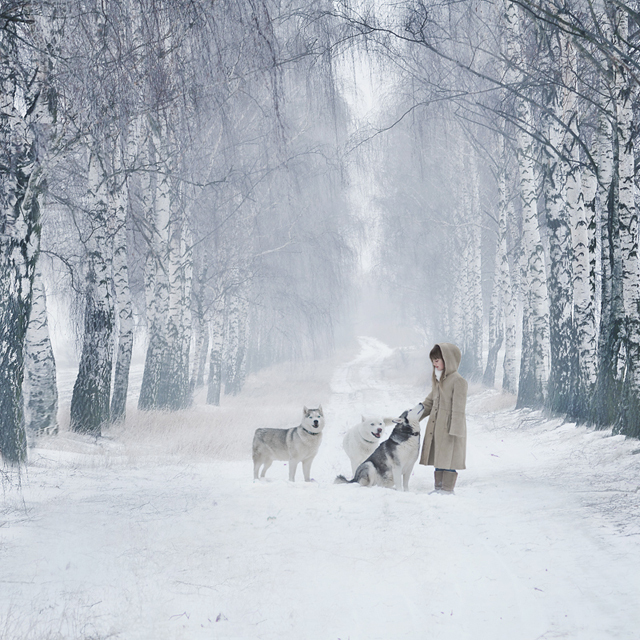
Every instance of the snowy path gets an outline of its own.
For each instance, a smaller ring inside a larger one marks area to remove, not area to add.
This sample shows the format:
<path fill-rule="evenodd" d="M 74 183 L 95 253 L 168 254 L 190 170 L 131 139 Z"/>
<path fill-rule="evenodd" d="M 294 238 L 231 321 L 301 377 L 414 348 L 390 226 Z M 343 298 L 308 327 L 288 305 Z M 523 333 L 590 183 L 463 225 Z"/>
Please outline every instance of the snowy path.
<path fill-rule="evenodd" d="M 0 636 L 8 640 L 73 638 L 172 639 L 401 640 L 530 640 L 562 638 L 581 640 L 636 639 L 640 628 L 640 563 L 638 553 L 638 444 L 556 423 L 541 422 L 536 414 L 520 429 L 521 412 L 487 410 L 497 393 L 486 391 L 469 398 L 469 469 L 461 473 L 456 496 L 430 495 L 433 470 L 417 466 L 408 493 L 331 484 L 336 474 L 349 472 L 349 463 L 340 446 L 343 432 L 362 413 L 397 413 L 422 399 L 419 390 L 387 381 L 382 362 L 392 351 L 374 339 L 362 339 L 359 357 L 335 369 L 330 400 L 324 407 L 328 422 L 322 447 L 311 471 L 317 482 L 288 484 L 285 465 L 274 464 L 265 482 L 251 482 L 251 461 L 187 464 L 149 462 L 118 463 L 117 459 L 36 451 L 19 499 L 14 490 L 8 491 L 0 531 Z"/>

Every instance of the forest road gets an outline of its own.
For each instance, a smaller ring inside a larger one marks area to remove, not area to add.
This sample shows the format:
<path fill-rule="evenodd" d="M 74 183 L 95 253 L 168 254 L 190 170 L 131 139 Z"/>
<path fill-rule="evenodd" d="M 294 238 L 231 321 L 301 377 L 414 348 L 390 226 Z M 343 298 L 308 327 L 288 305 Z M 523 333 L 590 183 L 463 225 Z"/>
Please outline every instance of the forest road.
<path fill-rule="evenodd" d="M 253 482 L 250 454 L 240 461 L 191 460 L 155 454 L 130 458 L 35 449 L 20 490 L 6 492 L 0 532 L 0 637 L 13 640 L 213 640 L 533 640 L 561 638 L 580 640 L 637 640 L 640 623 L 640 570 L 635 533 L 621 528 L 604 507 L 618 494 L 599 491 L 604 469 L 636 456 L 602 457 L 625 443 L 550 423 L 522 425 L 522 413 L 489 409 L 501 400 L 499 392 L 484 390 L 470 396 L 468 406 L 468 470 L 461 471 L 455 496 L 432 494 L 433 469 L 416 465 L 408 491 L 332 484 L 337 473 L 349 474 L 350 464 L 340 445 L 344 432 L 364 414 L 395 415 L 421 400 L 425 391 L 390 371 L 390 363 L 400 361 L 391 348 L 372 338 L 361 338 L 359 355 L 334 370 L 328 402 L 323 402 L 327 423 L 320 451 L 311 469 L 315 482 L 288 482 L 286 463 L 275 463 L 264 481 Z M 590 488 L 607 497 L 584 502 Z M 184 428 L 184 415 L 176 417 L 176 428 Z M 597 464 L 589 451 L 599 451 Z"/>
<path fill-rule="evenodd" d="M 336 487 L 343 491 L 355 490 L 359 501 L 379 492 L 385 495 L 360 524 L 381 532 L 382 565 L 371 570 L 376 573 L 386 565 L 405 566 L 405 577 L 392 586 L 393 599 L 416 604 L 400 615 L 409 637 L 411 624 L 423 625 L 430 638 L 516 639 L 561 638 L 592 639 L 637 638 L 640 625 L 640 565 L 636 551 L 637 536 L 626 535 L 607 518 L 608 502 L 606 498 L 595 506 L 584 498 L 591 490 L 603 495 L 593 470 L 593 456 L 582 455 L 584 442 L 595 434 L 577 431 L 574 425 L 545 424 L 540 417 L 538 429 L 521 428 L 522 412 L 490 409 L 501 404 L 499 391 L 476 389 L 468 400 L 468 469 L 460 472 L 455 496 L 432 495 L 433 468 L 416 465 L 408 494 L 399 495 L 383 489 L 370 491 L 359 487 Z M 372 415 L 394 415 L 420 401 L 428 391 L 389 382 L 384 362 L 393 352 L 388 346 L 372 338 L 360 338 L 361 350 L 357 358 L 337 368 L 332 382 L 333 398 L 327 408 L 330 413 L 358 413 L 358 408 Z M 342 431 L 327 441 L 322 459 L 342 460 L 341 472 L 350 477 L 341 444 Z M 617 444 L 598 437 L 593 446 L 614 448 Z M 362 581 L 377 580 L 371 574 Z"/>

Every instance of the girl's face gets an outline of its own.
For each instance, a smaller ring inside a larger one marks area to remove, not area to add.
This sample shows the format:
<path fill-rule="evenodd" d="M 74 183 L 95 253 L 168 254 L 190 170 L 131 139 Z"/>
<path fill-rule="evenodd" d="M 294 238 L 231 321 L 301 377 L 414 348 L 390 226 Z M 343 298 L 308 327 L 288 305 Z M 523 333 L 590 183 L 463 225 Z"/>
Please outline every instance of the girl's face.
<path fill-rule="evenodd" d="M 443 359 L 442 359 L 437 358 L 432 360 L 433 365 L 435 369 L 440 371 L 444 370 L 444 363 Z"/>

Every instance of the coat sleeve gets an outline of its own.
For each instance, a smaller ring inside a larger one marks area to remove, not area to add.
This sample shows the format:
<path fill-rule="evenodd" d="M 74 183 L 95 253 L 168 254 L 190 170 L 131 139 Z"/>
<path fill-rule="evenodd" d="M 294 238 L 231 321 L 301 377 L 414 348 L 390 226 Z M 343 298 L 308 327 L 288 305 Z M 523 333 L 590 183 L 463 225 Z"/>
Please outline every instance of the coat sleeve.
<path fill-rule="evenodd" d="M 430 394 L 423 400 L 424 410 L 419 419 L 420 421 L 426 417 L 430 414 L 433 404 L 433 389 Z"/>
<path fill-rule="evenodd" d="M 461 377 L 454 386 L 453 393 L 452 405 L 451 422 L 449 430 L 449 435 L 461 437 L 466 436 L 466 405 L 468 382 Z"/>

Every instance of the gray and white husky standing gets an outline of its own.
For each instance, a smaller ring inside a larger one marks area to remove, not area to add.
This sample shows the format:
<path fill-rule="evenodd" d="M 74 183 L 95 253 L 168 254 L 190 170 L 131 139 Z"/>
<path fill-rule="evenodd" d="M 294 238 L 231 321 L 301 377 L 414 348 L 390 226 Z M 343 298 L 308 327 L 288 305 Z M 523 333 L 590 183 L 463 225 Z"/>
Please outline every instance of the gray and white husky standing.
<path fill-rule="evenodd" d="M 298 463 L 301 462 L 305 481 L 311 481 L 310 472 L 311 464 L 317 453 L 322 439 L 322 431 L 324 427 L 324 418 L 322 408 L 320 405 L 317 409 L 311 409 L 303 408 L 303 417 L 300 425 L 289 429 L 282 429 L 260 428 L 255 431 L 253 443 L 254 480 L 264 476 L 274 460 L 285 460 L 289 462 L 289 480 L 294 481 Z M 263 469 L 259 475 L 261 465 Z"/>
<path fill-rule="evenodd" d="M 357 467 L 353 479 L 349 481 L 344 476 L 340 475 L 336 478 L 335 483 L 358 483 L 364 486 L 376 486 L 393 487 L 397 490 L 402 489 L 407 492 L 410 475 L 419 455 L 420 435 L 420 428 L 419 419 L 425 407 L 420 403 L 413 409 L 403 412 L 399 418 L 393 420 L 396 424 L 389 438 L 380 444 L 376 450 L 363 462 Z"/>

